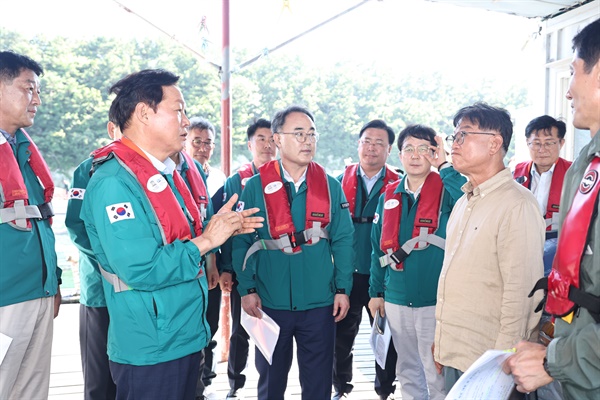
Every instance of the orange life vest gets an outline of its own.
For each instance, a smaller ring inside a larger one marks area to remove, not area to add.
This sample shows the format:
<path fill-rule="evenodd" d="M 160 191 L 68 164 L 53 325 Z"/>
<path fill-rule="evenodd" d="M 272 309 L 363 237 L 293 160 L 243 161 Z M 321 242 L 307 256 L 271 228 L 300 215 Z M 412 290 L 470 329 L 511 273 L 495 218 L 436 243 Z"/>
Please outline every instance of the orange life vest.
<path fill-rule="evenodd" d="M 551 184 L 544 218 L 546 219 L 547 231 L 557 230 L 557 218 L 559 210 L 560 199 L 565 173 L 572 163 L 559 157 L 553 171 Z M 531 190 L 531 181 L 532 183 L 531 172 L 533 161 L 518 163 L 513 174 L 514 179 L 523 186 Z"/>
<path fill-rule="evenodd" d="M 164 178 L 156 169 L 140 148 L 131 141 L 125 137 L 93 152 L 94 164 L 102 163 L 113 157 L 132 175 L 137 179 L 148 199 L 160 224 L 159 228 L 165 244 L 169 244 L 177 239 L 184 240 L 199 236 L 202 232 L 201 216 L 196 202 L 179 173 L 174 171 L 173 176 L 174 184 L 184 201 L 187 217 L 172 190 L 165 190 L 168 185 Z M 194 228 L 193 236 L 188 221 L 188 217 Z"/>
<path fill-rule="evenodd" d="M 401 246 L 399 242 L 399 236 L 402 212 L 402 193 L 395 193 L 398 185 L 403 181 L 399 180 L 387 186 L 384 197 L 384 215 L 380 243 L 380 249 L 386 254 L 379 259 L 382 267 L 390 266 L 393 270 L 402 271 L 404 258 L 405 260 L 413 249 L 421 250 L 430 244 L 444 249 L 445 240 L 435 235 L 439 225 L 440 210 L 444 191 L 442 180 L 436 172 L 430 172 L 421 189 L 417 206 L 412 238 Z"/>
<path fill-rule="evenodd" d="M 587 308 L 598 324 L 600 320 L 600 297 L 589 294 L 580 289 L 580 270 L 581 260 L 588 242 L 589 229 L 592 223 L 594 213 L 598 211 L 597 207 L 600 190 L 600 156 L 596 156 L 591 162 L 583 176 L 579 188 L 575 194 L 571 207 L 567 213 L 562 226 L 551 273 L 547 278 L 547 287 L 546 310 L 549 314 L 559 317 L 567 316 L 579 306 Z"/>
<path fill-rule="evenodd" d="M 243 165 L 238 169 L 237 173 L 239 174 L 241 182 L 241 186 L 242 190 L 244 189 L 247 182 L 251 177 L 255 175 L 255 173 L 253 163 L 248 163 Z"/>
<path fill-rule="evenodd" d="M 28 163 L 43 187 L 44 199 L 45 204 L 37 205 L 30 205 L 28 192 L 18 163 L 11 146 L 4 136 L 0 134 L 0 176 L 0 202 L 2 206 L 0 210 L 0 223 L 7 223 L 14 228 L 20 230 L 32 230 L 30 218 L 41 219 L 49 219 L 54 215 L 52 209 L 51 202 L 54 192 L 54 183 L 49 169 L 35 144 L 26 132 L 22 128 L 21 131 L 30 142 L 29 147 L 30 156 Z"/>
<path fill-rule="evenodd" d="M 292 248 L 281 248 L 285 252 L 301 252 L 300 244 L 313 244 L 319 241 L 319 236 L 304 238 L 304 232 L 310 229 L 323 229 L 330 223 L 330 201 L 328 181 L 324 168 L 312 161 L 307 168 L 306 178 L 307 190 L 305 228 L 301 231 L 297 231 L 294 225 L 286 188 L 284 186 L 278 161 L 274 160 L 263 165 L 260 169 L 260 175 L 267 214 L 267 223 L 271 237 L 275 239 L 288 237 Z"/>
<path fill-rule="evenodd" d="M 203 223 L 207 216 L 207 211 L 209 199 L 206 186 L 194 161 L 185 151 L 179 153 L 185 158 L 188 168 L 186 175 L 189 183 L 191 193 L 195 202 L 196 202 L 202 218 L 201 220 Z"/>
<path fill-rule="evenodd" d="M 349 204 L 349 209 L 353 222 L 358 223 L 373 223 L 373 217 L 365 217 L 359 218 L 355 217 L 356 203 L 358 184 L 358 178 L 359 164 L 355 163 L 346 167 L 342 180 L 342 188 Z M 383 194 L 387 186 L 399 179 L 399 175 L 386 165 L 385 166 L 385 171 L 383 181 L 384 182 L 379 194 Z"/>

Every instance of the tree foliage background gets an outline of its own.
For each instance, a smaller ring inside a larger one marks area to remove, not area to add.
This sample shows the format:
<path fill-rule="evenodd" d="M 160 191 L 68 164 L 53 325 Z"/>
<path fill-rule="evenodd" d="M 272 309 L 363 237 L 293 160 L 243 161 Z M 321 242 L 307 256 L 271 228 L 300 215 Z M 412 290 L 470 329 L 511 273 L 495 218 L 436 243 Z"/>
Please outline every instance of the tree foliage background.
<path fill-rule="evenodd" d="M 235 72 L 231 78 L 233 125 L 233 168 L 249 160 L 246 144 L 246 127 L 255 118 L 270 118 L 277 110 L 292 104 L 306 105 L 315 115 L 317 129 L 321 134 L 316 159 L 334 174 L 344 168 L 344 159 L 350 157 L 357 161 L 356 146 L 360 127 L 372 119 L 384 119 L 397 133 L 409 123 L 419 123 L 431 126 L 440 134 L 452 134 L 452 116 L 461 107 L 481 100 L 513 111 L 529 104 L 526 89 L 491 80 L 466 84 L 449 83 L 442 73 L 430 75 L 416 73 L 399 77 L 381 68 L 379 63 L 356 65 L 341 64 L 319 68 L 309 67 L 300 59 L 272 54 L 243 69 Z M 202 116 L 213 122 L 217 130 L 217 145 L 211 165 L 220 165 L 220 77 L 218 71 L 168 39 L 156 41 L 125 40 L 101 37 L 85 40 L 36 37 L 29 39 L 15 32 L 0 29 L 0 50 L 10 49 L 30 56 L 43 66 L 45 73 L 42 79 L 42 103 L 33 126 L 28 129 L 53 170 L 68 176 L 91 151 L 109 142 L 106 130 L 107 115 L 112 97 L 107 93 L 110 86 L 126 74 L 147 68 L 164 68 L 181 76 L 179 85 L 185 97 L 188 117 Z M 246 51 L 234 49 L 232 65 L 245 60 Z M 388 162 L 398 165 L 398 159 L 394 150 Z M 514 138 L 507 159 L 514 152 Z"/>

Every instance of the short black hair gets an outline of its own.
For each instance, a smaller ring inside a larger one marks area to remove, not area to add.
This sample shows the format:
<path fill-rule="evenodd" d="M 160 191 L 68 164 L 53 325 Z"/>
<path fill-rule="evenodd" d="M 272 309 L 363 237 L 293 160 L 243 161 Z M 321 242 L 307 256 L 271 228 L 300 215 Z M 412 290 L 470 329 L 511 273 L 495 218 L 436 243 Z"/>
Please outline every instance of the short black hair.
<path fill-rule="evenodd" d="M 254 121 L 247 129 L 247 139 L 250 140 L 255 134 L 257 130 L 257 129 L 262 128 L 271 129 L 271 123 L 268 119 L 261 118 L 254 120 Z"/>
<path fill-rule="evenodd" d="M 216 139 L 216 133 L 214 125 L 206 119 L 202 117 L 193 117 L 191 118 L 190 119 L 190 124 L 188 128 L 188 132 L 191 132 L 193 130 L 206 130 L 212 132 L 213 135 Z"/>
<path fill-rule="evenodd" d="M 386 131 L 388 135 L 389 145 L 393 145 L 395 138 L 395 133 L 392 128 L 387 125 L 382 119 L 376 119 L 369 122 L 362 127 L 359 134 L 359 138 L 363 136 L 364 131 L 371 128 L 378 129 L 382 129 Z"/>
<path fill-rule="evenodd" d="M 600 59 L 600 20 L 599 18 L 582 29 L 572 40 L 573 46 L 573 51 L 578 55 L 576 56 L 584 61 L 584 71 L 589 74 L 593 68 Z"/>
<path fill-rule="evenodd" d="M 424 140 L 428 140 L 432 146 L 437 146 L 437 142 L 435 140 L 436 133 L 434 129 L 428 126 L 419 124 L 411 124 L 406 127 L 399 133 L 397 146 L 401 152 L 403 144 L 408 137 L 412 137 Z"/>
<path fill-rule="evenodd" d="M 314 118 L 311 112 L 305 107 L 298 105 L 293 105 L 284 109 L 277 111 L 272 120 L 271 125 L 271 129 L 273 133 L 278 133 L 282 127 L 285 123 L 285 120 L 289 114 L 296 112 L 302 113 L 308 116 L 314 124 Z"/>
<path fill-rule="evenodd" d="M 117 95 L 113 100 L 109 110 L 109 120 L 117 124 L 122 132 L 126 129 L 137 104 L 141 102 L 149 105 L 155 112 L 158 104 L 163 100 L 163 86 L 174 86 L 178 81 L 180 77 L 166 70 L 158 69 L 147 69 L 134 73 L 130 74 L 120 80 L 110 88 L 109 93 L 113 93 Z"/>
<path fill-rule="evenodd" d="M 556 119 L 548 115 L 544 115 L 533 119 L 530 121 L 526 127 L 525 132 L 525 137 L 528 138 L 536 131 L 543 131 L 550 135 L 553 127 L 557 128 L 558 134 L 558 138 L 563 139 L 566 133 L 566 126 L 565 122 Z"/>
<path fill-rule="evenodd" d="M 484 102 L 477 102 L 471 106 L 467 106 L 460 109 L 455 115 L 453 119 L 453 123 L 454 127 L 458 126 L 461 120 L 465 119 L 478 124 L 479 128 L 485 130 L 495 130 L 499 132 L 503 140 L 503 148 L 506 154 L 512 137 L 513 129 L 510 113 L 503 108 L 491 106 Z"/>
<path fill-rule="evenodd" d="M 27 56 L 16 53 L 10 50 L 0 52 L 0 80 L 9 83 L 11 83 L 14 79 L 20 75 L 23 70 L 31 70 L 40 78 L 44 73 L 43 68 L 34 60 Z"/>

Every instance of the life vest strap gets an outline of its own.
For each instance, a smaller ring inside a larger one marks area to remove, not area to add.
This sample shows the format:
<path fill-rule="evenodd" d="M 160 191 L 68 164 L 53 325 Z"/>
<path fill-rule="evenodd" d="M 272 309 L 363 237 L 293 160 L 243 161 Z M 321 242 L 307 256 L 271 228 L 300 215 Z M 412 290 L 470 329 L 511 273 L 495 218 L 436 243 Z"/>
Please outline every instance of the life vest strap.
<path fill-rule="evenodd" d="M 104 269 L 98 263 L 98 266 L 102 276 L 106 279 L 108 283 L 112 285 L 115 292 L 117 293 L 125 291 L 131 290 L 131 288 L 115 274 L 109 272 Z"/>
<path fill-rule="evenodd" d="M 390 266 L 393 271 L 403 271 L 402 263 L 418 245 L 418 250 L 422 250 L 429 244 L 433 245 L 443 250 L 445 247 L 445 239 L 433 234 L 428 234 L 428 227 L 421 227 L 418 236 L 412 238 L 406 242 L 395 253 L 388 249 L 388 253 L 379 258 L 380 266 L 385 267 Z"/>
<path fill-rule="evenodd" d="M 590 314 L 594 319 L 596 323 L 600 323 L 600 296 L 596 296 L 586 292 L 570 284 L 568 296 L 568 299 L 575 303 L 576 305 L 587 309 Z M 542 310 L 546 301 L 548 294 L 548 277 L 545 277 L 538 280 L 528 296 L 528 297 L 532 297 L 536 291 L 542 289 L 544 292 L 544 296 L 542 300 L 538 305 L 535 310 L 536 313 Z"/>
<path fill-rule="evenodd" d="M 550 227 L 550 229 L 554 231 L 558 230 L 559 221 L 558 217 L 559 213 L 557 212 L 553 213 L 551 218 L 546 218 L 545 220 L 546 228 Z"/>
<path fill-rule="evenodd" d="M 0 209 L 0 224 L 4 223 L 8 223 L 13 221 L 17 228 L 24 229 L 28 229 L 27 224 L 27 219 L 33 219 L 44 220 L 49 219 L 54 216 L 53 209 L 51 203 L 44 203 L 40 205 L 25 205 L 25 200 L 15 200 L 13 205 L 14 206 Z"/>
<path fill-rule="evenodd" d="M 354 223 L 364 224 L 367 223 L 372 223 L 374 219 L 374 217 L 352 217 L 353 224 Z"/>
<path fill-rule="evenodd" d="M 261 250 L 281 250 L 285 253 L 290 255 L 295 254 L 293 249 L 299 246 L 307 243 L 312 240 L 311 245 L 318 243 L 321 238 L 329 240 L 329 235 L 327 231 L 321 227 L 321 222 L 314 221 L 311 228 L 290 235 L 286 234 L 277 239 L 260 239 L 253 243 L 246 253 L 243 264 L 242 270 L 245 270 L 247 261 L 251 255 Z"/>

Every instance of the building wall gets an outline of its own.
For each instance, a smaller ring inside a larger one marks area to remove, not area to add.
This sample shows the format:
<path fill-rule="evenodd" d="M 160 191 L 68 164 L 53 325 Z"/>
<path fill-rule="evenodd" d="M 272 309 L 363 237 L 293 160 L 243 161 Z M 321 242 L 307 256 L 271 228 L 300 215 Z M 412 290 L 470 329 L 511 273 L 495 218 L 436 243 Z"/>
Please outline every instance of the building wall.
<path fill-rule="evenodd" d="M 600 0 L 596 0 L 572 11 L 546 21 L 543 27 L 545 50 L 545 76 L 546 80 L 545 97 L 545 113 L 565 121 L 567 125 L 566 142 L 561 155 L 567 159 L 572 160 L 577 156 L 580 150 L 590 139 L 589 131 L 583 131 L 575 129 L 572 124 L 573 120 L 569 101 L 565 97 L 568 88 L 570 76 L 569 65 L 573 57 L 572 46 L 572 38 L 585 26 L 600 17 Z"/>

